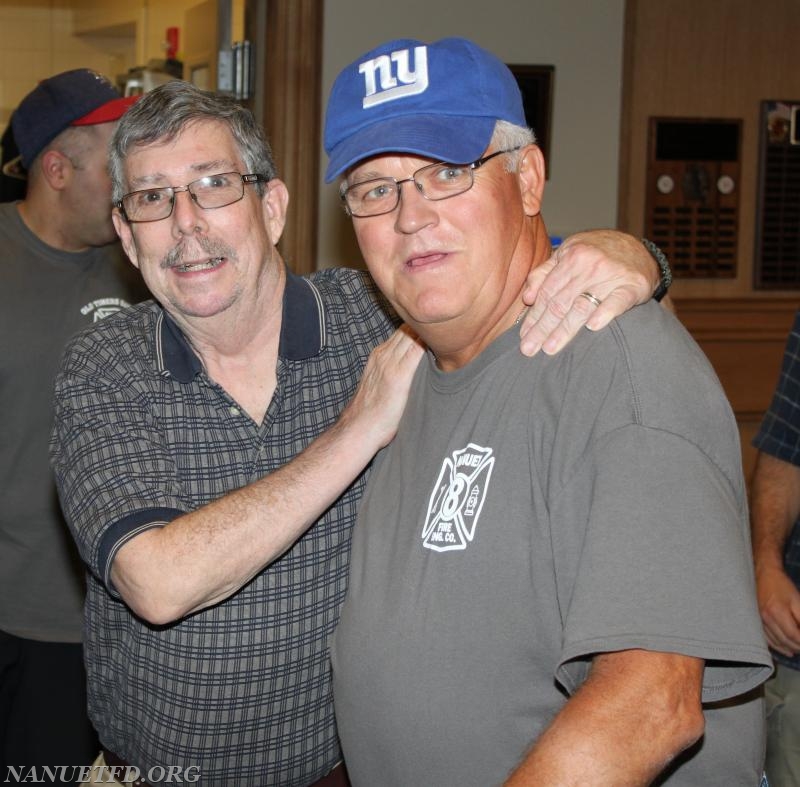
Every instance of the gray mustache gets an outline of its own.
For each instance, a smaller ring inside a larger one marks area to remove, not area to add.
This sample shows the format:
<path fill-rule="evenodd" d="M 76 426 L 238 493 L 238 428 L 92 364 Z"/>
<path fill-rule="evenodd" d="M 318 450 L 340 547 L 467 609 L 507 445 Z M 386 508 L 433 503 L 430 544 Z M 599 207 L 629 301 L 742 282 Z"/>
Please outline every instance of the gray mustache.
<path fill-rule="evenodd" d="M 235 262 L 236 257 L 234 249 L 230 246 L 222 241 L 196 236 L 195 235 L 192 256 L 196 260 L 196 255 L 193 250 L 198 246 L 208 257 L 212 258 L 225 257 Z M 188 256 L 185 244 L 181 243 L 169 251 L 164 257 L 161 262 L 161 267 L 165 269 L 182 265 L 187 261 Z"/>

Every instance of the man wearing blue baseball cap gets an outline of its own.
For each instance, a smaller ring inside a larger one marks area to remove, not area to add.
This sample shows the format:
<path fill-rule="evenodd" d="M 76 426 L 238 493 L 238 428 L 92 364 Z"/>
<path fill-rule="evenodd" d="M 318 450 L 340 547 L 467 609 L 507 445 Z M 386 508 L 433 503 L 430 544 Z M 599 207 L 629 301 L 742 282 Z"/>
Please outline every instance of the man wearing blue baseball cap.
<path fill-rule="evenodd" d="M 756 606 L 748 545 L 747 509 L 736 424 L 709 363 L 672 315 L 652 302 L 620 316 L 606 332 L 584 332 L 557 356 L 522 357 L 517 337 L 527 273 L 547 260 L 551 250 L 542 214 L 544 160 L 525 119 L 514 76 L 495 56 L 466 39 L 391 41 L 363 55 L 340 73 L 332 88 L 326 119 L 327 179 L 342 177 L 340 193 L 371 275 L 398 312 L 430 349 L 417 371 L 397 436 L 376 458 L 354 531 L 348 592 L 331 648 L 337 725 L 353 787 L 529 785 L 716 785 L 758 787 L 763 767 L 763 707 L 755 691 L 771 670 Z M 583 301 L 603 300 L 605 291 L 585 292 Z"/>
<path fill-rule="evenodd" d="M 105 77 L 83 68 L 45 78 L 22 101 L 12 115 L 13 134 L 28 181 L 24 200 L 0 204 L 0 474 L 3 480 L 3 502 L 0 508 L 0 765 L 0 780 L 7 779 L 6 766 L 50 766 L 91 762 L 97 750 L 96 737 L 88 720 L 82 647 L 84 576 L 59 508 L 48 460 L 48 438 L 53 415 L 52 388 L 60 353 L 70 335 L 144 297 L 144 286 L 121 252 L 111 220 L 110 181 L 107 172 L 107 144 L 119 118 L 133 101 L 122 97 Z"/>

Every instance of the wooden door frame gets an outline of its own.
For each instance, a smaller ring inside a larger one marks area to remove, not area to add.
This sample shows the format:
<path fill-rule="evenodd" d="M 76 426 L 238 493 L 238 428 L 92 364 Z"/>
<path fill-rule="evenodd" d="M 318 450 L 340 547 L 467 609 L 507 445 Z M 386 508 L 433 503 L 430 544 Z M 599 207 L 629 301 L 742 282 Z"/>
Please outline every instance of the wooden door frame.
<path fill-rule="evenodd" d="M 257 75 L 254 83 L 260 92 L 251 106 L 266 130 L 280 178 L 287 184 L 290 199 L 287 222 L 279 248 L 289 267 L 296 273 L 305 274 L 317 269 L 317 254 L 319 170 L 321 127 L 322 38 L 323 32 L 324 0 L 245 0 L 245 34 L 256 52 Z"/>

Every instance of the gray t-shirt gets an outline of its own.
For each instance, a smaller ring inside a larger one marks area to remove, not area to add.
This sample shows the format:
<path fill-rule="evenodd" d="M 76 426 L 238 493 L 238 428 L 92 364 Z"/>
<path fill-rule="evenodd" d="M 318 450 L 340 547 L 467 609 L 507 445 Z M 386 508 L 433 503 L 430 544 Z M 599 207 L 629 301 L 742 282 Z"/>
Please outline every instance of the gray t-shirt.
<path fill-rule="evenodd" d="M 0 512 L 0 630 L 20 637 L 55 642 L 80 642 L 84 591 L 84 569 L 60 512 L 48 457 L 48 443 L 53 414 L 53 384 L 63 346 L 75 332 L 113 314 L 146 294 L 138 273 L 126 259 L 118 244 L 73 253 L 58 251 L 39 240 L 22 222 L 15 202 L 0 204 L 0 435 L 0 474 L 2 489 Z"/>
<path fill-rule="evenodd" d="M 517 331 L 510 330 L 467 367 L 445 375 L 430 360 L 420 366 L 397 438 L 376 461 L 354 533 L 349 591 L 332 645 L 337 721 L 350 776 L 355 787 L 481 786 L 500 784 L 586 676 L 593 653 L 635 648 L 682 653 L 707 659 L 702 699 L 706 705 L 706 734 L 665 783 L 672 785 L 758 785 L 763 757 L 763 710 L 755 693 L 734 701 L 766 679 L 771 667 L 754 599 L 746 501 L 736 424 L 719 384 L 704 356 L 673 317 L 654 305 L 635 310 L 596 335 L 586 331 L 557 357 L 519 355 Z"/>

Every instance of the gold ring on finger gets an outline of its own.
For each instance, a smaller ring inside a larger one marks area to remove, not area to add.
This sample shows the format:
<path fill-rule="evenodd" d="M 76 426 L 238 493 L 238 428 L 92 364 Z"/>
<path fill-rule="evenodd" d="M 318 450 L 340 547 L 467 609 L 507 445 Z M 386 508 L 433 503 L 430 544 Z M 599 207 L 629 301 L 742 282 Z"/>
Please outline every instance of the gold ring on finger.
<path fill-rule="evenodd" d="M 600 306 L 601 301 L 589 292 L 584 292 L 580 293 L 580 297 L 582 297 L 589 301 L 596 306 Z"/>

